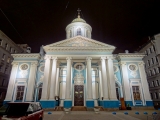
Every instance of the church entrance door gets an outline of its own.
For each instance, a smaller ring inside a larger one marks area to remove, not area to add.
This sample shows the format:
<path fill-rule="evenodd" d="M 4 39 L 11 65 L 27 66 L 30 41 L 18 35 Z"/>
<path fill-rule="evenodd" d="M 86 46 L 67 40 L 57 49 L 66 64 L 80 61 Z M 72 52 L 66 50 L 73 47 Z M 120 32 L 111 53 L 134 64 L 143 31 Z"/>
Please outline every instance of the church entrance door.
<path fill-rule="evenodd" d="M 82 85 L 75 85 L 74 88 L 74 106 L 83 106 L 84 104 L 84 86 Z"/>

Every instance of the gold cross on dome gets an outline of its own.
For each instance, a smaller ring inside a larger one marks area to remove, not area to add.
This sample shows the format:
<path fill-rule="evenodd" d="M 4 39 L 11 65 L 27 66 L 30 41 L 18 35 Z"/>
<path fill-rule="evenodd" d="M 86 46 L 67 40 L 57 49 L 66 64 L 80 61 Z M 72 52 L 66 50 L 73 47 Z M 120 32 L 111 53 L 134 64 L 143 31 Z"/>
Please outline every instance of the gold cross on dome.
<path fill-rule="evenodd" d="M 77 13 L 78 11 L 78 17 L 80 17 L 80 13 L 81 11 L 78 7 Z"/>

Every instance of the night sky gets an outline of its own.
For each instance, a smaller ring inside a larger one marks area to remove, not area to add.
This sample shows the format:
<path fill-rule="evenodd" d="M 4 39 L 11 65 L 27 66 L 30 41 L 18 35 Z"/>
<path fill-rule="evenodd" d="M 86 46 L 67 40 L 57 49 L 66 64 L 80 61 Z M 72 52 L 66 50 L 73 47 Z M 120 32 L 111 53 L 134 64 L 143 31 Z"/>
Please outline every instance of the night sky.
<path fill-rule="evenodd" d="M 115 53 L 122 52 L 127 49 L 131 52 L 133 52 L 142 45 L 146 43 L 148 39 L 148 36 L 152 36 L 156 34 L 160 33 L 160 0 L 0 0 L 0 7 L 2 11 L 0 11 L 0 29 L 17 44 L 22 44 L 26 43 L 32 48 L 32 52 L 39 52 L 40 46 L 50 44 L 62 40 L 66 38 L 65 28 L 73 19 L 77 17 L 77 9 L 80 8 L 82 12 L 81 11 L 81 16 L 92 28 L 92 39 L 100 41 L 117 47 Z M 7 18 L 3 15 L 6 14 Z M 11 26 L 10 21 L 12 24 Z"/>

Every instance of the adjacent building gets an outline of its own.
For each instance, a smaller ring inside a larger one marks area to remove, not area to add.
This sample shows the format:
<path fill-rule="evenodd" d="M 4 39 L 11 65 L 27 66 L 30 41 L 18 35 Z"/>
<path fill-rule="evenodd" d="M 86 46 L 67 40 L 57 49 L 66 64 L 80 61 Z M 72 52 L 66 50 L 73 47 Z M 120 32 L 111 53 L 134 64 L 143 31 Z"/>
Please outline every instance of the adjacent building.
<path fill-rule="evenodd" d="M 92 27 L 83 19 L 79 16 L 71 22 L 66 28 L 66 39 L 61 41 L 44 46 L 41 47 L 40 53 L 21 54 L 12 54 L 14 59 L 12 63 L 12 69 L 8 88 L 5 100 L 4 102 L 14 102 L 37 101 L 41 102 L 43 108 L 55 108 L 56 106 L 61 106 L 67 108 L 74 106 L 85 106 L 87 107 L 102 106 L 105 108 L 119 108 L 120 98 L 124 98 L 126 104 L 130 104 L 130 106 L 137 106 L 152 107 L 153 103 L 150 96 L 143 60 L 141 59 L 146 55 L 143 53 L 125 53 L 113 54 L 113 52 L 116 48 L 115 46 L 100 42 L 91 38 L 92 34 Z M 56 98 L 60 97 L 60 104 L 58 105 L 56 102 Z"/>
<path fill-rule="evenodd" d="M 11 54 L 22 53 L 26 52 L 16 44 L 6 35 L 0 30 L 0 106 L 5 98 L 6 93 L 9 80 L 10 74 L 10 73 L 12 66 L 11 64 L 13 60 L 13 56 L 12 58 Z"/>
<path fill-rule="evenodd" d="M 154 103 L 155 108 L 156 107 L 160 107 L 160 34 L 156 34 L 158 35 L 154 35 L 153 37 L 149 38 L 149 41 L 144 45 L 142 47 L 139 51 L 141 53 L 145 53 L 145 58 L 144 56 L 143 60 L 145 64 L 145 70 L 147 75 L 147 79 L 148 83 L 151 96 L 152 99 Z"/>

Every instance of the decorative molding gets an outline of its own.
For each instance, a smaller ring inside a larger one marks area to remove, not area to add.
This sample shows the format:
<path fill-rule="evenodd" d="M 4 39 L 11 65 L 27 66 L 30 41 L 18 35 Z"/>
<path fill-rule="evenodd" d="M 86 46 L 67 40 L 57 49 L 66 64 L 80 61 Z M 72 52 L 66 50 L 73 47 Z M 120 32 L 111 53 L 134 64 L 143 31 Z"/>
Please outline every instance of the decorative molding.
<path fill-rule="evenodd" d="M 146 64 L 143 62 L 144 61 L 138 63 L 139 66 L 144 66 Z"/>
<path fill-rule="evenodd" d="M 118 66 L 114 65 L 113 64 L 114 72 L 115 73 L 119 71 L 119 70 Z"/>
<path fill-rule="evenodd" d="M 39 71 L 42 73 L 44 73 L 44 66 L 45 68 L 44 64 L 39 67 Z"/>
<path fill-rule="evenodd" d="M 74 65 L 74 69 L 78 71 L 83 71 L 81 70 L 85 69 L 85 67 L 83 63 L 77 63 Z M 79 70 L 77 67 L 79 64 Z M 82 66 L 81 68 L 80 70 L 80 66 Z"/>
<path fill-rule="evenodd" d="M 14 59 L 17 58 L 35 58 L 40 59 L 40 54 L 11 54 Z"/>
<path fill-rule="evenodd" d="M 72 57 L 67 57 L 66 60 L 69 61 L 67 60 L 72 60 Z"/>
<path fill-rule="evenodd" d="M 38 62 L 37 61 L 35 62 L 31 62 L 31 67 L 34 66 L 38 66 Z"/>
<path fill-rule="evenodd" d="M 136 64 L 132 63 L 131 62 L 128 66 L 128 70 L 130 70 L 130 75 L 134 77 L 134 79 L 137 75 L 138 66 Z"/>
<path fill-rule="evenodd" d="M 87 61 L 91 61 L 92 59 L 93 58 L 89 56 L 87 57 L 86 58 Z"/>
<path fill-rule="evenodd" d="M 106 58 L 106 56 L 102 56 L 101 55 L 100 60 L 105 60 Z"/>
<path fill-rule="evenodd" d="M 124 62 L 121 61 L 117 63 L 121 66 L 126 65 L 126 62 L 122 61 Z"/>
<path fill-rule="evenodd" d="M 13 67 L 16 66 L 18 66 L 19 63 L 17 62 L 13 62 L 11 63 Z"/>

